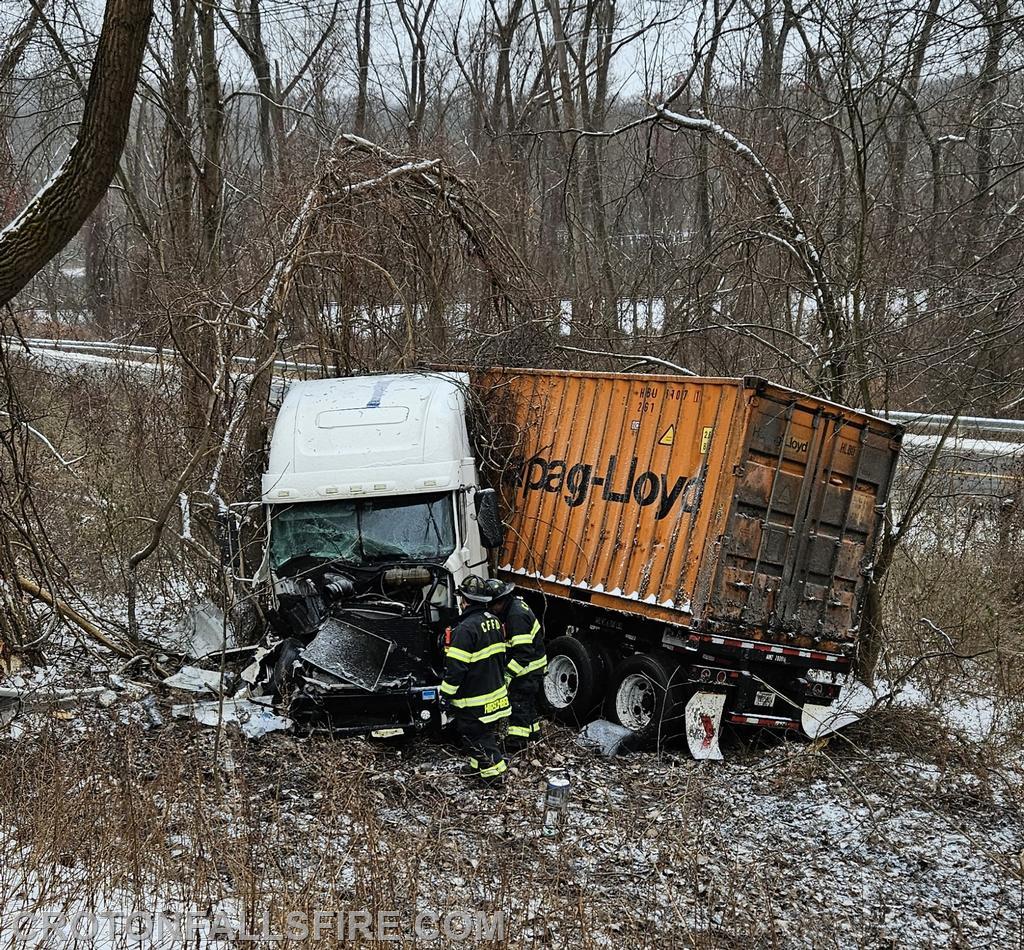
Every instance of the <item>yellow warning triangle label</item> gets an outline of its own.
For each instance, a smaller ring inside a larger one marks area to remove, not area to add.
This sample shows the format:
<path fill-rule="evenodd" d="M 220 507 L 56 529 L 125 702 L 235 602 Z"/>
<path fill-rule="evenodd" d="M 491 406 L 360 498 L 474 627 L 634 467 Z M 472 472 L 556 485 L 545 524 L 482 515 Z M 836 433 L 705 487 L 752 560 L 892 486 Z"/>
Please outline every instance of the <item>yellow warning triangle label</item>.
<path fill-rule="evenodd" d="M 674 425 L 670 425 L 662 435 L 658 441 L 658 445 L 664 445 L 671 446 L 674 442 Z"/>

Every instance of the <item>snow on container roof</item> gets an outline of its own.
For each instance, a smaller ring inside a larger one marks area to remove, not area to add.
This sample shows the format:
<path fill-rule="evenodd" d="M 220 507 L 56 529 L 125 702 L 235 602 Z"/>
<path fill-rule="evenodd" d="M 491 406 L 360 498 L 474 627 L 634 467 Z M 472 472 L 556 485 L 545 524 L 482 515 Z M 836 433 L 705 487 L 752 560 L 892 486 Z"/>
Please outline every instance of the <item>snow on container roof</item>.
<path fill-rule="evenodd" d="M 326 499 L 373 493 L 396 494 L 457 488 L 460 463 L 471 456 L 464 420 L 464 393 L 469 377 L 458 373 L 402 374 L 293 382 L 287 390 L 274 427 L 267 471 L 263 480 L 264 502 L 285 502 Z"/>

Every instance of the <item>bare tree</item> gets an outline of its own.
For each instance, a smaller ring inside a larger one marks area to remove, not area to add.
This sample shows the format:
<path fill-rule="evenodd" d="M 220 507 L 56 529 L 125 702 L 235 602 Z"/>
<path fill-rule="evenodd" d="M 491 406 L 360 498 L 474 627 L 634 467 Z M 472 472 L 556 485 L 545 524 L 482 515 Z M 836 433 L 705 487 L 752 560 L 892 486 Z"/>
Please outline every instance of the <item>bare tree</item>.
<path fill-rule="evenodd" d="M 408 69 L 404 76 L 406 87 L 406 101 L 405 108 L 407 141 L 410 148 L 414 150 L 420 145 L 428 99 L 428 76 L 427 72 L 428 36 L 436 0 L 396 0 L 396 6 L 411 49 Z"/>
<path fill-rule="evenodd" d="M 357 0 L 355 23 L 357 74 L 356 106 L 353 127 L 356 134 L 361 136 L 366 134 L 366 124 L 368 104 L 368 90 L 371 46 L 371 0 Z"/>

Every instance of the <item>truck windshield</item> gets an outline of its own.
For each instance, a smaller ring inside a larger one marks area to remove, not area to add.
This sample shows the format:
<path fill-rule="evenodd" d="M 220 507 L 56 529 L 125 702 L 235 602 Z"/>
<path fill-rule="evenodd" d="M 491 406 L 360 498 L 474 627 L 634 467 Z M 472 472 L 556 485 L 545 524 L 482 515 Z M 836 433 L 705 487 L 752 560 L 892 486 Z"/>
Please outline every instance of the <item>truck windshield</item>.
<path fill-rule="evenodd" d="M 383 561 L 414 559 L 445 559 L 456 547 L 452 497 L 446 493 L 394 497 L 307 503 L 284 506 L 273 512 L 270 548 L 272 566 L 276 569 L 299 557 L 341 561 L 356 566 L 364 566 Z"/>

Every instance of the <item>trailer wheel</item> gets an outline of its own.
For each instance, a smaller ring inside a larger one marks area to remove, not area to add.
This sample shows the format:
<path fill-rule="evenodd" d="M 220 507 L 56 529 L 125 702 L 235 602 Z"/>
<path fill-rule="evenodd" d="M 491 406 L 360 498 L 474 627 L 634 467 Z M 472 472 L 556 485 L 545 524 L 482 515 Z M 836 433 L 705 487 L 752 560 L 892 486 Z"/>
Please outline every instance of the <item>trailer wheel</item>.
<path fill-rule="evenodd" d="M 547 645 L 548 662 L 543 685 L 543 696 L 546 707 L 552 716 L 559 721 L 574 726 L 582 725 L 588 721 L 595 707 L 600 703 L 603 692 L 603 661 L 582 642 L 570 636 L 560 636 Z"/>
<path fill-rule="evenodd" d="M 615 721 L 634 732 L 642 742 L 664 740 L 680 731 L 683 708 L 680 688 L 673 681 L 674 667 L 656 655 L 639 653 L 626 658 L 614 669 L 608 691 L 610 712 Z"/>

